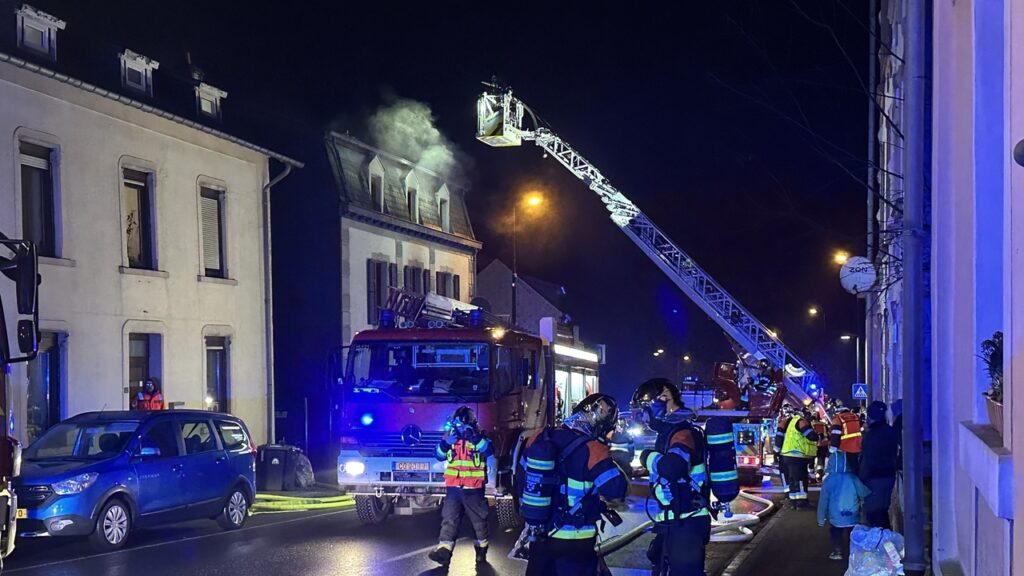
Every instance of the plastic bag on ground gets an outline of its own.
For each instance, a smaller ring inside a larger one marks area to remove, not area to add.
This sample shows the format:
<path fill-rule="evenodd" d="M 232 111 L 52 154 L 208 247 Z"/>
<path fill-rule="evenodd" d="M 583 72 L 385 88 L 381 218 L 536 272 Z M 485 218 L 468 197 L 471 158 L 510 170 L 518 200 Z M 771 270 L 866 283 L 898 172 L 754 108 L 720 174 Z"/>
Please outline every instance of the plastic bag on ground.
<path fill-rule="evenodd" d="M 904 550 L 904 540 L 901 534 L 889 530 L 858 525 L 853 530 L 851 536 L 849 563 L 845 576 L 899 576 L 903 574 L 902 561 Z"/>

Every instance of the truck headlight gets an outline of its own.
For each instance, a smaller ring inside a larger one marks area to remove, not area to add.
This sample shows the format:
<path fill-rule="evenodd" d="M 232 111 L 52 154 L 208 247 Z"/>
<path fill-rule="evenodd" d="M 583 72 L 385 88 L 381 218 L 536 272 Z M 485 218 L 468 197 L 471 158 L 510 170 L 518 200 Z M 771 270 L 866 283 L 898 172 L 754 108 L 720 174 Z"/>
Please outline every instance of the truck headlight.
<path fill-rule="evenodd" d="M 365 471 L 365 464 L 360 461 L 349 461 L 344 464 L 344 472 L 350 476 L 357 476 L 362 475 Z"/>
<path fill-rule="evenodd" d="M 81 493 L 95 483 L 98 478 L 98 473 L 93 472 L 89 472 L 53 484 L 52 488 L 55 493 L 59 495 L 68 495 Z"/>

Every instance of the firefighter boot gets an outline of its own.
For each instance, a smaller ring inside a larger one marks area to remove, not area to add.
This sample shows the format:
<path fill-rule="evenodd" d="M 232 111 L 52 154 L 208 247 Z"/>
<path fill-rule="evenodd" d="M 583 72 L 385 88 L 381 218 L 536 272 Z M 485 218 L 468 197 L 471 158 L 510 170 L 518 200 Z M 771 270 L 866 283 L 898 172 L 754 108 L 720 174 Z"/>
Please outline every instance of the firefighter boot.
<path fill-rule="evenodd" d="M 482 564 L 488 562 L 486 557 L 488 548 L 487 546 L 474 546 L 475 552 L 475 560 L 477 564 Z"/>
<path fill-rule="evenodd" d="M 449 547 L 440 546 L 429 553 L 428 558 L 433 561 L 444 567 L 448 567 L 450 563 L 452 555 L 452 551 Z"/>

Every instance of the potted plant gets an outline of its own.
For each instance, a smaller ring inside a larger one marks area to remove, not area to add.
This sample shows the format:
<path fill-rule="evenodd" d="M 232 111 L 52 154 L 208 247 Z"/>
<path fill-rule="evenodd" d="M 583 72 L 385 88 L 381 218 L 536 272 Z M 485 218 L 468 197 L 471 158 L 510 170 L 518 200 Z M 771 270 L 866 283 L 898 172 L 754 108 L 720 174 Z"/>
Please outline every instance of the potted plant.
<path fill-rule="evenodd" d="M 1001 331 L 996 331 L 990 339 L 984 340 L 981 344 L 981 353 L 980 358 L 984 361 L 986 372 L 990 379 L 990 388 L 982 394 L 986 397 L 986 408 L 991 425 L 1002 435 L 1003 429 L 1003 335 Z"/>

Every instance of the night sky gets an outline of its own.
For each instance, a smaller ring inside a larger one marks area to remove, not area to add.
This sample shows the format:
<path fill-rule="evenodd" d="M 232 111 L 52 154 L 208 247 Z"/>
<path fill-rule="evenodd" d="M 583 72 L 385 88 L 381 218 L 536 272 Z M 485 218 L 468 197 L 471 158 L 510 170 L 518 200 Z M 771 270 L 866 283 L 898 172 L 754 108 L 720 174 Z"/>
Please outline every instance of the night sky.
<path fill-rule="evenodd" d="M 560 6 L 478 2 L 440 9 L 440 3 L 139 1 L 108 0 L 103 3 L 36 0 L 37 7 L 170 65 L 189 51 L 211 83 L 230 92 L 224 114 L 241 104 L 281 120 L 315 127 L 333 123 L 358 133 L 369 115 L 397 96 L 429 104 L 443 133 L 471 160 L 469 207 L 477 237 L 484 242 L 481 265 L 496 257 L 511 260 L 511 239 L 505 217 L 516 195 L 537 188 L 549 198 L 547 214 L 521 224 L 519 271 L 565 285 L 568 309 L 580 325 L 585 341 L 608 345 L 608 364 L 602 368 L 603 386 L 622 399 L 647 376 L 673 374 L 684 352 L 694 358 L 693 370 L 705 376 L 713 361 L 732 360 L 725 337 L 609 220 L 597 197 L 533 145 L 518 149 L 491 149 L 475 141 L 475 101 L 481 81 L 497 74 L 726 288 L 826 378 L 827 386 L 844 397 L 854 377 L 854 347 L 838 339 L 842 333 L 863 333 L 859 301 L 842 291 L 831 255 L 835 249 L 864 253 L 868 35 L 866 4 L 852 0 L 755 1 L 688 3 L 564 3 Z M 809 305 L 820 307 L 825 317 L 808 318 Z M 661 360 L 651 356 L 658 347 L 667 350 Z"/>

